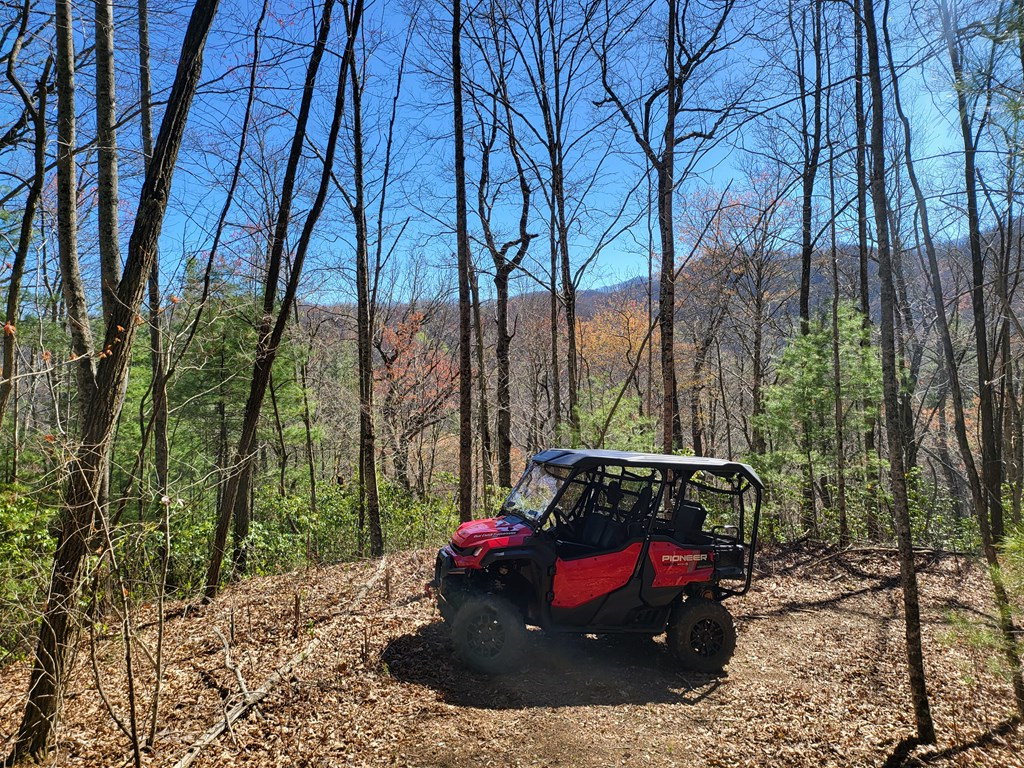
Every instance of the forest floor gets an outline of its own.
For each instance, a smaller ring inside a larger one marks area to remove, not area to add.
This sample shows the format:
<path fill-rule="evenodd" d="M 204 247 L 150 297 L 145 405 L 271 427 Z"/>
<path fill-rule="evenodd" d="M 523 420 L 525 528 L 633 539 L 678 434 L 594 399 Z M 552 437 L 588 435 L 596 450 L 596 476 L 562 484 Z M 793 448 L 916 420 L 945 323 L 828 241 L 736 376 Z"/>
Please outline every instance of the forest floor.
<path fill-rule="evenodd" d="M 1024 766 L 1024 728 L 1013 725 L 1010 688 L 996 673 L 992 652 L 966 641 L 950 620 L 955 612 L 977 627 L 993 624 L 984 575 L 975 562 L 954 556 L 919 559 L 927 671 L 939 744 L 911 749 L 904 741 L 913 735 L 895 554 L 884 552 L 828 552 L 793 549 L 764 554 L 751 593 L 730 603 L 740 632 L 736 655 L 722 676 L 686 674 L 674 668 L 662 641 L 596 638 L 558 639 L 531 632 L 529 667 L 511 677 L 487 678 L 460 669 L 424 584 L 432 575 L 433 551 L 390 555 L 384 564 L 369 561 L 249 580 L 229 588 L 212 605 L 170 604 L 164 653 L 166 670 L 155 749 L 141 755 L 145 766 L 174 766 L 193 756 L 197 766 L 599 766 Z M 129 722 L 123 645 L 114 627 L 109 636 L 83 643 L 72 678 L 53 764 L 63 766 L 124 766 L 132 764 L 130 742 L 115 724 L 95 682 L 127 729 Z M 189 749 L 242 698 L 241 685 L 254 692 L 291 658 L 294 662 L 254 709 L 200 749 Z M 28 668 L 18 664 L 0 671 L 0 734 L 12 734 L 20 712 Z M 143 670 L 136 681 L 140 728 L 144 732 L 152 683 Z M 150 610 L 139 617 L 138 641 L 153 653 L 156 637 Z M 150 669 L 141 650 L 136 653 L 135 668 Z"/>

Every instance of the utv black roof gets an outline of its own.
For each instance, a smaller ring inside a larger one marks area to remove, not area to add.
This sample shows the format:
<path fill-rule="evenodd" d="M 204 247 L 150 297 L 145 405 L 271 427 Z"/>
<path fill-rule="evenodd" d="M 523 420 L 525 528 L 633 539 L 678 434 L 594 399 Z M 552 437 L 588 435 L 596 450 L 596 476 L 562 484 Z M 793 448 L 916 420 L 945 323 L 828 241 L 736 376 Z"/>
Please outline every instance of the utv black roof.
<path fill-rule="evenodd" d="M 728 476 L 739 475 L 758 488 L 763 489 L 764 485 L 753 468 L 743 463 L 708 457 L 670 455 L 591 449 L 574 449 L 552 448 L 535 455 L 532 459 L 535 463 L 579 470 L 584 470 L 601 465 L 626 466 L 637 466 L 693 472 L 704 471 L 717 476 Z"/>

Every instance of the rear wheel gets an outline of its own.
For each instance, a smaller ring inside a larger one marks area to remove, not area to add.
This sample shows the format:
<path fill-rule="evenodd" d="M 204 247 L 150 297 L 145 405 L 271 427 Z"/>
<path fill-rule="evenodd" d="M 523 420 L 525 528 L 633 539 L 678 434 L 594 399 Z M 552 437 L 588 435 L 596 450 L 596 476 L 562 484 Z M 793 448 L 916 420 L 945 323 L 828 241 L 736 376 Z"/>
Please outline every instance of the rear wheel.
<path fill-rule="evenodd" d="M 667 644 L 680 665 L 690 670 L 709 673 L 721 671 L 732 657 L 736 643 L 736 631 L 733 618 L 726 608 L 719 603 L 700 598 L 691 598 L 673 611 L 667 633 Z"/>
<path fill-rule="evenodd" d="M 506 599 L 493 595 L 481 595 L 468 598 L 459 609 L 452 623 L 452 637 L 458 657 L 470 668 L 486 674 L 497 674 L 512 671 L 520 661 L 524 652 L 527 638 L 527 632 L 522 615 L 514 605 Z"/>

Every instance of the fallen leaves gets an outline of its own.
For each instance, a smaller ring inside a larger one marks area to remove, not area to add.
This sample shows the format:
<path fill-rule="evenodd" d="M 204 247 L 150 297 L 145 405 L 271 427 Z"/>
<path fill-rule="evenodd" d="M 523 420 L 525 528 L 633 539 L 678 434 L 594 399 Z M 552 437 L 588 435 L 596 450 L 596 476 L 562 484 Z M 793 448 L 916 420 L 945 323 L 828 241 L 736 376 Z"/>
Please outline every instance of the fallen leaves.
<path fill-rule="evenodd" d="M 146 766 L 169 766 L 224 713 L 223 693 L 239 696 L 237 677 L 227 666 L 215 626 L 230 640 L 233 661 L 252 690 L 314 637 L 323 640 L 251 713 L 200 755 L 197 765 L 510 766 L 839 766 L 883 764 L 914 727 L 907 688 L 900 602 L 889 558 L 844 556 L 818 566 L 813 551 L 775 553 L 761 559 L 763 572 L 749 595 L 729 602 L 741 632 L 735 656 L 723 677 L 681 674 L 672 664 L 662 642 L 610 637 L 560 638 L 530 632 L 530 663 L 514 676 L 487 679 L 467 672 L 453 660 L 451 645 L 421 587 L 431 573 L 433 551 L 393 556 L 389 597 L 378 583 L 355 614 L 344 608 L 371 576 L 376 563 L 351 564 L 247 581 L 228 590 L 210 606 L 171 604 L 165 653 L 168 660 L 157 749 L 143 757 Z M 944 559 L 926 564 L 921 573 L 927 665 L 940 744 L 913 752 L 911 758 L 939 766 L 981 765 L 1020 766 L 1018 730 L 1001 728 L 1011 708 L 1010 688 L 988 670 L 985 653 L 949 639 L 946 606 L 959 603 L 990 617 L 982 571 L 965 560 Z M 79 653 L 55 765 L 119 765 L 129 745 L 103 710 L 86 661 L 89 653 Z M 121 643 L 111 636 L 97 648 L 106 691 L 121 714 L 128 710 Z M 17 722 L 27 668 L 11 664 L 0 678 L 0 730 L 9 734 Z M 152 615 L 140 607 L 138 638 L 153 647 Z M 294 594 L 301 593 L 303 633 L 293 638 Z M 143 668 L 138 683 L 144 701 L 152 681 Z"/>

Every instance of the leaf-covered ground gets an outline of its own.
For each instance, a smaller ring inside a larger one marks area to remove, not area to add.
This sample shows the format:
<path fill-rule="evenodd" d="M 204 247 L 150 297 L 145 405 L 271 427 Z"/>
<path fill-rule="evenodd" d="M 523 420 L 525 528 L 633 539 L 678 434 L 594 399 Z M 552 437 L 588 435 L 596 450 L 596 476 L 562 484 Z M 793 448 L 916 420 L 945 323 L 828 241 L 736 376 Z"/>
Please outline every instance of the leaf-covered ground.
<path fill-rule="evenodd" d="M 766 554 L 751 593 L 730 603 L 741 632 L 736 655 L 723 676 L 686 675 L 673 667 L 662 642 L 623 638 L 553 638 L 531 632 L 531 663 L 520 674 L 492 679 L 469 673 L 454 663 L 443 627 L 423 589 L 432 569 L 433 552 L 391 555 L 383 568 L 373 561 L 247 581 L 207 606 L 172 604 L 164 654 L 167 667 L 155 748 L 142 756 L 146 766 L 173 766 L 241 697 L 241 682 L 254 691 L 279 667 L 315 640 L 315 647 L 250 714 L 200 752 L 194 765 L 211 766 L 678 766 L 864 766 L 875 765 L 1024 766 L 1022 729 L 1011 724 L 1010 686 L 1000 680 L 990 652 L 965 641 L 949 624 L 953 611 L 983 625 L 992 623 L 986 583 L 975 563 L 952 556 L 920 560 L 927 667 L 939 745 L 910 749 L 902 742 L 913 734 L 904 661 L 902 609 L 894 556 L 886 552 L 826 553 L 803 550 Z M 96 640 L 95 670 L 88 642 L 83 644 L 71 684 L 54 764 L 71 766 L 130 765 L 130 743 L 112 719 L 95 683 L 127 729 L 129 722 L 123 646 L 114 626 Z M 140 615 L 137 692 L 139 729 L 145 731 L 152 685 L 146 653 L 156 649 L 150 610 Z M 16 727 L 28 670 L 18 665 L 4 670 L 0 682 L 0 728 L 6 736 Z M 227 667 L 226 642 L 239 675 Z"/>

